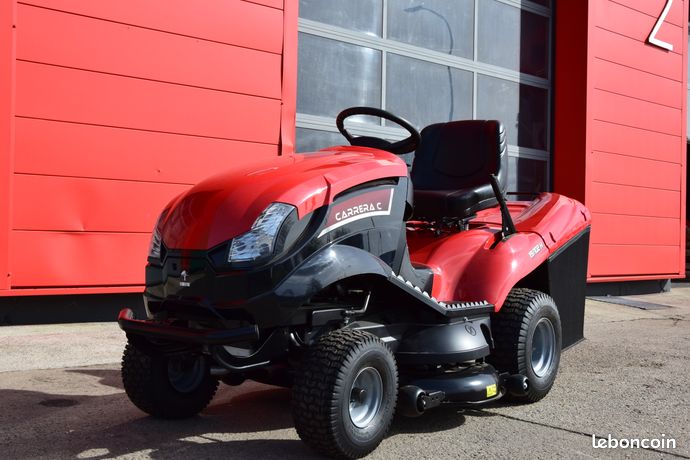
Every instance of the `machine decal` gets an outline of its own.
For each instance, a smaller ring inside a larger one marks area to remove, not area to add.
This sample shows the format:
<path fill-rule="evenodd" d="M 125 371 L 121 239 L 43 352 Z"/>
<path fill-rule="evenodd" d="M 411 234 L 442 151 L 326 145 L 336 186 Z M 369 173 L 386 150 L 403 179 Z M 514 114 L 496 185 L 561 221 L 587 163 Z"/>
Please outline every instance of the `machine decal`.
<path fill-rule="evenodd" d="M 394 193 L 393 187 L 388 189 L 378 190 L 361 194 L 355 197 L 346 200 L 333 206 L 327 219 L 326 226 L 318 235 L 319 238 L 329 232 L 335 229 L 360 219 L 377 216 L 385 216 L 390 215 Z"/>
<path fill-rule="evenodd" d="M 180 274 L 180 278 L 179 285 L 182 287 L 188 287 L 192 284 L 188 281 L 189 276 L 187 271 L 186 270 L 182 270 Z"/>
<path fill-rule="evenodd" d="M 495 396 L 497 393 L 497 386 L 496 384 L 492 384 L 486 387 L 486 397 L 489 398 Z"/>
<path fill-rule="evenodd" d="M 529 251 L 529 257 L 532 258 L 544 249 L 544 247 L 545 247 L 543 243 L 539 243 L 533 248 Z"/>

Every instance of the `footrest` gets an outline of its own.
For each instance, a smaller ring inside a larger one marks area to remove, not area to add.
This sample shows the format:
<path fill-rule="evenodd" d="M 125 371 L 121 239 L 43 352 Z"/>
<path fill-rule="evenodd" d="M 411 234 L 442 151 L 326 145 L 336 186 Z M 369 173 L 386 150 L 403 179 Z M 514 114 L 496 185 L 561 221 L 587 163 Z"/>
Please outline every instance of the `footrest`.
<path fill-rule="evenodd" d="M 490 314 L 494 312 L 494 305 L 486 301 L 478 301 L 472 302 L 458 301 L 448 302 L 440 301 L 402 277 L 392 272 L 389 277 L 389 281 L 397 286 L 401 289 L 441 314 L 449 318 L 462 317 L 472 317 Z"/>
<path fill-rule="evenodd" d="M 442 302 L 440 303 L 445 309 L 447 317 L 469 316 L 475 316 L 493 313 L 495 309 L 495 306 L 485 301 L 480 301 L 478 302 L 460 302 L 448 303 Z"/>

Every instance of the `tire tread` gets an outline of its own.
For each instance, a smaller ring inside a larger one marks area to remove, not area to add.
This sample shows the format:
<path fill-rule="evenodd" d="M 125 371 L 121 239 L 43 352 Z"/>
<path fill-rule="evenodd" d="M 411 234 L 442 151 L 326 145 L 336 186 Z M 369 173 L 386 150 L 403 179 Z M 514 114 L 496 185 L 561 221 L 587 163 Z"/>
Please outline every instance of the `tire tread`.
<path fill-rule="evenodd" d="M 356 451 L 343 444 L 337 433 L 337 422 L 340 410 L 338 400 L 334 396 L 341 391 L 347 377 L 345 370 L 358 352 L 381 340 L 371 334 L 356 330 L 339 329 L 321 337 L 315 346 L 311 347 L 306 356 L 301 370 L 296 377 L 293 390 L 292 407 L 296 430 L 301 439 L 315 450 L 330 457 L 347 458 L 358 458 L 372 451 L 376 446 L 367 452 Z M 393 416 L 386 421 L 384 435 L 389 430 Z M 397 383 L 397 369 L 395 369 L 395 378 Z M 390 353 L 385 343 L 384 348 Z"/>
<path fill-rule="evenodd" d="M 204 379 L 199 389 L 190 395 L 182 395 L 177 401 L 170 398 L 174 393 L 173 388 L 160 388 L 167 384 L 156 371 L 158 363 L 153 361 L 163 358 L 157 356 L 153 356 L 142 351 L 130 342 L 126 345 L 123 355 L 121 372 L 123 384 L 126 394 L 134 405 L 143 411 L 155 417 L 170 419 L 185 418 L 195 415 L 204 409 L 210 402 L 214 396 L 219 383 L 217 379 L 209 378 Z"/>
<path fill-rule="evenodd" d="M 554 303 L 549 295 L 537 290 L 525 288 L 514 288 L 510 292 L 499 312 L 492 317 L 492 331 L 495 347 L 490 358 L 491 363 L 500 371 L 504 372 L 525 374 L 527 366 L 527 353 L 521 353 L 527 343 L 529 326 L 538 309 L 546 302 Z M 549 392 L 538 392 L 530 389 L 524 398 L 517 398 L 506 394 L 506 399 L 515 402 L 535 402 L 544 397 Z"/>

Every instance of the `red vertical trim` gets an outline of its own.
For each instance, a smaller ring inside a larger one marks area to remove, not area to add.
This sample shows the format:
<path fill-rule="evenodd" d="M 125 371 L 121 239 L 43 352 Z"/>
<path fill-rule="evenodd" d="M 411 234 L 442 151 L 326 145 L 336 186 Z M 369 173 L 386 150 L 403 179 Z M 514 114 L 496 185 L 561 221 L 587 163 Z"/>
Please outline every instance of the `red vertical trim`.
<path fill-rule="evenodd" d="M 9 289 L 11 285 L 9 259 L 11 219 L 11 200 L 14 148 L 14 107 L 15 73 L 15 17 L 16 5 L 15 0 L 0 2 L 0 290 Z"/>
<path fill-rule="evenodd" d="M 687 146 L 686 142 L 682 142 L 681 165 L 681 169 L 680 224 L 680 237 L 679 274 L 687 276 L 685 271 L 686 263 L 686 221 L 688 217 L 686 214 L 687 189 L 688 185 L 686 181 L 688 164 Z M 682 93 L 681 97 L 682 105 L 682 139 L 687 139 L 688 134 L 687 131 L 688 105 L 687 97 L 688 79 L 688 42 L 686 38 L 688 35 L 688 25 L 690 9 L 688 0 L 683 0 L 683 39 L 682 44 L 683 64 Z"/>
<path fill-rule="evenodd" d="M 588 86 L 588 40 L 590 27 L 588 1 L 575 1 L 573 2 L 558 2 L 555 11 L 555 35 L 554 110 L 553 185 L 554 191 L 572 197 L 586 204 L 588 183 L 587 174 L 587 158 L 589 150 L 589 118 L 587 112 Z M 591 271 L 588 267 L 588 278 Z"/>
<path fill-rule="evenodd" d="M 560 2 L 556 5 L 555 26 L 555 64 L 554 87 L 555 94 L 554 111 L 554 141 L 553 154 L 554 176 L 554 191 L 574 198 L 585 203 L 586 187 L 587 128 L 588 52 L 587 48 L 588 38 L 588 1 L 577 1 L 575 2 Z"/>
<path fill-rule="evenodd" d="M 298 50 L 297 46 L 298 34 L 298 0 L 284 0 L 284 19 L 283 23 L 284 31 L 282 63 L 282 100 L 280 150 L 280 155 L 289 155 L 294 153 L 295 143 L 295 127 L 297 88 L 297 58 Z"/>

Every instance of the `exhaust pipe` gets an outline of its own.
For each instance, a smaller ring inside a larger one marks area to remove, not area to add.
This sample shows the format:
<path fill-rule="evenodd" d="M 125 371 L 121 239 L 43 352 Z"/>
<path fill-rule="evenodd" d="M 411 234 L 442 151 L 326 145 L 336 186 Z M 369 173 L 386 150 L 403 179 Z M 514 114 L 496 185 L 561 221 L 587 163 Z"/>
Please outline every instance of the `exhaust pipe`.
<path fill-rule="evenodd" d="M 400 388 L 398 394 L 398 409 L 401 414 L 407 417 L 417 417 L 421 415 L 427 410 L 438 406 L 445 398 L 445 394 L 442 390 L 429 393 L 418 387 L 413 385 L 407 385 Z"/>

